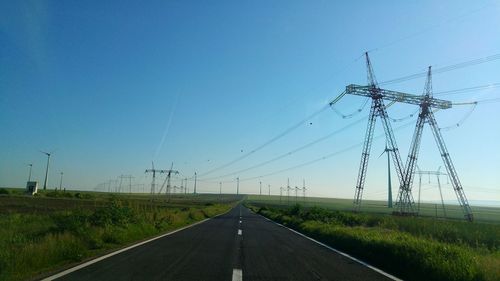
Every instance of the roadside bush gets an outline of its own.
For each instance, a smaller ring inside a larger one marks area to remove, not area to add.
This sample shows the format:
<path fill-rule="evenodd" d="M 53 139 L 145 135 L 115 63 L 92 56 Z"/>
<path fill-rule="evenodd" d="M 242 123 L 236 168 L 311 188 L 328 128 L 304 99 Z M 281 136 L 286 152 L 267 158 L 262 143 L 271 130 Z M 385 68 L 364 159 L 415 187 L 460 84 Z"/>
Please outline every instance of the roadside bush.
<path fill-rule="evenodd" d="M 7 195 L 11 193 L 6 189 L 4 188 L 0 188 L 0 195 L 3 194 Z"/>

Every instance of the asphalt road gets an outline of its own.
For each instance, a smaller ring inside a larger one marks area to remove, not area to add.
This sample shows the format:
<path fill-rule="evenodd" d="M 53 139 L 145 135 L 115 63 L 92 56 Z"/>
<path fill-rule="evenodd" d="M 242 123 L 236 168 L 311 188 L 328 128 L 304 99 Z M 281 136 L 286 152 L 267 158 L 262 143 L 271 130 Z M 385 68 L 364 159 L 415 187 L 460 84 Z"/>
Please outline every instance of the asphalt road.
<path fill-rule="evenodd" d="M 241 276 L 245 280 L 388 280 L 385 276 L 348 258 L 334 252 L 287 229 L 265 219 L 239 205 L 227 213 L 192 227 L 120 253 L 63 276 L 56 280 L 190 280 L 194 281 L 215 280 L 241 280 Z"/>

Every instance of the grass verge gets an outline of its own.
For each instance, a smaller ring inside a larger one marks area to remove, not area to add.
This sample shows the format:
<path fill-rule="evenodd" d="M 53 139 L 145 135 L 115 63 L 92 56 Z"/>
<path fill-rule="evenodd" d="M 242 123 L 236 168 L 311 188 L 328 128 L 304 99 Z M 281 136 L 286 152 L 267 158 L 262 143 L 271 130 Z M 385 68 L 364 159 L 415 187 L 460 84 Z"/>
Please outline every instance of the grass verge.
<path fill-rule="evenodd" d="M 225 212 L 231 208 L 232 203 L 220 204 L 213 202 L 206 202 L 202 204 L 187 201 L 170 205 L 166 203 L 151 203 L 145 200 L 137 200 L 113 197 L 99 201 L 99 204 L 86 204 L 84 200 L 69 200 L 56 209 L 51 208 L 32 212 L 27 212 L 31 207 L 38 206 L 40 198 L 18 198 L 0 198 L 4 201 L 13 201 L 18 202 L 15 209 L 11 204 L 0 204 L 0 206 L 8 206 L 8 210 L 0 213 L 0 280 L 23 280 L 36 278 L 40 274 L 62 268 L 122 247 L 137 241 L 152 237 Z M 60 201 L 49 201 L 55 203 Z"/>

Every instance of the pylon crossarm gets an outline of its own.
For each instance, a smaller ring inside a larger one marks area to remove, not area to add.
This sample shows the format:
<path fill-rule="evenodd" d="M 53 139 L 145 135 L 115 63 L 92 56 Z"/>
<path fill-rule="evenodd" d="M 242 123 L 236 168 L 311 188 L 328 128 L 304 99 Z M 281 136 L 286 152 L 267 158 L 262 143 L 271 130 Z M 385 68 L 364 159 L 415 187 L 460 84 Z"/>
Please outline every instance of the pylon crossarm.
<path fill-rule="evenodd" d="M 377 88 L 377 91 L 383 99 L 398 102 L 406 103 L 416 105 L 420 105 L 425 97 L 421 95 L 416 95 L 395 91 Z M 373 88 L 369 86 L 364 86 L 353 84 L 349 84 L 351 85 L 346 86 L 345 94 L 358 95 L 358 96 L 373 97 Z M 430 107 L 442 109 L 448 109 L 452 107 L 452 103 L 450 101 L 433 98 L 429 98 L 428 102 Z"/>
<path fill-rule="evenodd" d="M 328 104 L 331 106 L 332 106 L 338 102 L 346 93 L 346 91 L 343 92 Z"/>

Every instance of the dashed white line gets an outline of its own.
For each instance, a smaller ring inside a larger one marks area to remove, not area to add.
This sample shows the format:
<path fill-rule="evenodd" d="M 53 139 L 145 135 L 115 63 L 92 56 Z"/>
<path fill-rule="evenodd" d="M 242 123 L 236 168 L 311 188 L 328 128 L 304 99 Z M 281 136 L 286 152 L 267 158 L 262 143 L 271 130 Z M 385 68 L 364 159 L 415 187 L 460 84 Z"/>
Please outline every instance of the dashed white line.
<path fill-rule="evenodd" d="M 239 223 L 241 224 L 242 222 L 240 219 Z"/>
<path fill-rule="evenodd" d="M 243 278 L 241 277 L 243 276 L 242 271 L 241 269 L 234 268 L 233 271 L 232 277 L 232 281 L 242 281 Z"/>
<path fill-rule="evenodd" d="M 242 235 L 242 230 L 240 229 L 238 229 L 238 235 Z"/>

